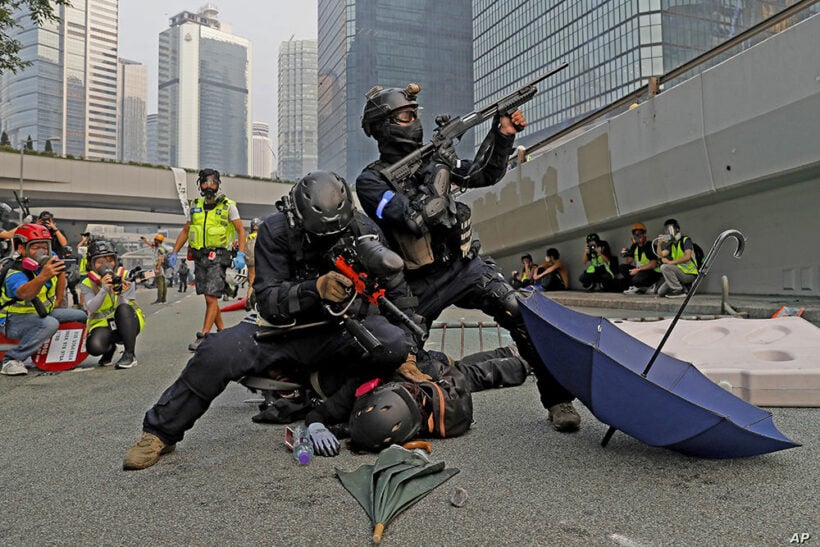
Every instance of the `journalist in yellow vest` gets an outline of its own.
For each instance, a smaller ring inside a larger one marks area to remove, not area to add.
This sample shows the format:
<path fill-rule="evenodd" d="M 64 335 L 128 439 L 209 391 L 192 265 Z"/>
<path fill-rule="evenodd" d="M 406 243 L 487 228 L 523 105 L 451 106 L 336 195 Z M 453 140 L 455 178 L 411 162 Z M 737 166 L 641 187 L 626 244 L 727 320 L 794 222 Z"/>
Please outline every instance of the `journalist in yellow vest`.
<path fill-rule="evenodd" d="M 0 374 L 11 376 L 28 374 L 23 362 L 57 331 L 61 322 L 86 322 L 86 314 L 81 310 L 62 307 L 66 287 L 65 264 L 51 251 L 51 232 L 44 226 L 37 224 L 23 224 L 16 229 L 13 239 L 14 247 L 19 255 L 8 270 L 0 290 L 0 325 L 6 338 L 19 339 L 18 345 L 6 351 L 0 369 Z"/>
<path fill-rule="evenodd" d="M 89 245 L 88 258 L 90 268 L 87 276 L 81 284 L 84 304 L 88 313 L 86 347 L 89 354 L 101 356 L 98 364 L 102 366 L 111 364 L 118 344 L 122 344 L 125 349 L 114 367 L 127 370 L 137 364 L 135 349 L 137 335 L 144 327 L 144 316 L 135 299 L 137 286 L 128 279 L 128 272 L 117 266 L 117 255 L 114 247 L 110 242 L 103 240 L 95 240 Z"/>
<path fill-rule="evenodd" d="M 219 192 L 221 182 L 219 172 L 213 169 L 204 169 L 199 172 L 197 180 L 202 197 L 192 200 L 188 219 L 176 241 L 172 252 L 168 257 L 168 265 L 172 268 L 176 266 L 177 254 L 187 241 L 189 249 L 194 261 L 195 285 L 197 294 L 204 294 L 206 307 L 202 330 L 196 333 L 196 339 L 189 346 L 189 350 L 195 351 L 204 336 L 215 326 L 218 332 L 224 328 L 219 306 L 219 300 L 227 288 L 225 280 L 227 268 L 232 264 L 238 270 L 245 268 L 245 255 L 246 237 L 244 228 L 235 202 Z M 234 241 L 239 242 L 236 257 L 232 258 L 231 248 Z"/>
<path fill-rule="evenodd" d="M 645 294 L 660 278 L 660 266 L 651 242 L 647 238 L 647 229 L 645 223 L 637 222 L 632 225 L 631 232 L 632 236 L 631 240 L 632 244 L 630 248 L 621 248 L 621 254 L 624 262 L 619 266 L 624 294 Z"/>
<path fill-rule="evenodd" d="M 662 249 L 660 253 L 661 259 L 661 273 L 664 281 L 658 290 L 658 295 L 670 298 L 685 297 L 684 287 L 692 284 L 697 277 L 698 265 L 696 261 L 693 243 L 689 237 L 682 234 L 679 223 L 674 219 L 667 219 L 664 224 L 664 233 L 659 236 L 660 245 Z"/>

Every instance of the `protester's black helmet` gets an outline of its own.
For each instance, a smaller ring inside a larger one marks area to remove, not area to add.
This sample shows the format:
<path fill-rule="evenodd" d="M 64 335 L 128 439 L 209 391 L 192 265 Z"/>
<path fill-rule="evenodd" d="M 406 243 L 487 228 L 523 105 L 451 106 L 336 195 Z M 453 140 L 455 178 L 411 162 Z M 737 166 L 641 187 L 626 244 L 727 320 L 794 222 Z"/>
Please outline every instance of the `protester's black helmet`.
<path fill-rule="evenodd" d="M 412 395 L 400 383 L 389 383 L 378 387 L 356 400 L 349 422 L 349 431 L 354 444 L 364 449 L 378 451 L 391 444 L 402 444 L 412 439 L 421 428 L 422 418 L 418 405 Z"/>
<path fill-rule="evenodd" d="M 348 227 L 353 218 L 353 200 L 352 195 L 345 181 L 337 174 L 325 171 L 315 171 L 309 173 L 297 182 L 291 191 L 291 198 L 295 207 L 295 212 L 305 231 L 318 236 L 326 236 L 340 233 Z"/>

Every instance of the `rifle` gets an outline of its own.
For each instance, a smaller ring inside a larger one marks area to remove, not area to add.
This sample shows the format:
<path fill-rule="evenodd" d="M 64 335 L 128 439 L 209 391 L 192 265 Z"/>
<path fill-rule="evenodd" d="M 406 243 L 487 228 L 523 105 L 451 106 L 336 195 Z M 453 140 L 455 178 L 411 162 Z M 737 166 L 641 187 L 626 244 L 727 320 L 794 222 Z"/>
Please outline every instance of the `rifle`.
<path fill-rule="evenodd" d="M 16 200 L 22 212 L 22 218 L 30 216 L 30 211 L 29 207 L 28 202 L 29 201 L 27 196 L 22 198 L 18 195 L 16 191 L 13 191 Z"/>
<path fill-rule="evenodd" d="M 357 239 L 352 245 L 348 242 L 344 242 L 336 246 L 331 252 L 332 260 L 336 269 L 352 281 L 355 291 L 370 303 L 378 306 L 409 329 L 416 336 L 423 342 L 428 338 L 428 333 L 386 297 L 386 289 L 382 287 L 373 275 L 382 276 L 402 272 L 404 265 L 403 260 L 395 253 L 386 248 L 372 236 L 365 236 Z"/>
<path fill-rule="evenodd" d="M 430 142 L 391 165 L 378 171 L 386 178 L 392 188 L 405 194 L 409 193 L 407 186 L 409 180 L 426 162 L 437 150 L 450 145 L 457 140 L 470 129 L 497 116 L 510 115 L 520 106 L 533 98 L 537 91 L 536 84 L 562 70 L 567 67 L 568 63 L 563 63 L 496 102 L 462 116 L 448 119 L 441 117 L 437 118 L 437 127 Z"/>

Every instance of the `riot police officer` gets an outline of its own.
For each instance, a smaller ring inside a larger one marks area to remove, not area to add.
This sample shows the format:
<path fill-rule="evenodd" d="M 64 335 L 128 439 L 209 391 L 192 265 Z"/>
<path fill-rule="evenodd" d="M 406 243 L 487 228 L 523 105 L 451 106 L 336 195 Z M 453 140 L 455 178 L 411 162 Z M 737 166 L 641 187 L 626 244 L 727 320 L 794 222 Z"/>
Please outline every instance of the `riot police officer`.
<path fill-rule="evenodd" d="M 364 211 L 380 225 L 393 247 L 405 259 L 407 280 L 419 302 L 417 310 L 430 325 L 449 305 L 484 311 L 510 332 L 523 356 L 531 365 L 537 377 L 541 400 L 555 429 L 561 431 L 578 430 L 580 418 L 571 403 L 573 396 L 558 384 L 542 363 L 530 341 L 519 310 L 515 291 L 505 280 L 494 262 L 478 255 L 478 243 L 472 241 L 469 206 L 455 200 L 449 191 L 451 183 L 463 189 L 493 185 L 503 176 L 516 132 L 527 123 L 519 109 L 510 116 L 501 116 L 494 121 L 473 162 L 459 160 L 452 146 L 441 149 L 400 188 L 391 186 L 380 171 L 421 147 L 423 135 L 417 100 L 420 86 L 412 83 L 403 89 L 375 87 L 368 92 L 362 116 L 362 129 L 377 141 L 380 154 L 379 160 L 367 166 L 356 180 L 356 191 Z"/>
<path fill-rule="evenodd" d="M 285 369 L 297 375 L 326 367 L 336 370 L 350 367 L 351 374 L 384 374 L 397 370 L 409 379 L 419 373 L 414 364 L 415 340 L 410 330 L 359 299 L 351 300 L 351 280 L 334 269 L 333 251 L 340 242 L 382 237 L 378 227 L 364 215 L 354 211 L 352 196 L 343 179 L 332 173 L 319 171 L 308 174 L 293 187 L 287 200 L 281 202 L 281 211 L 266 218 L 260 226 L 255 248 L 256 278 L 254 285 L 260 322 L 276 334 L 273 342 L 257 341 L 255 334 L 261 330 L 256 322 L 247 318 L 235 326 L 205 337 L 178 379 L 145 415 L 142 438 L 128 450 L 123 463 L 124 469 L 141 469 L 153 465 L 163 453 L 170 452 L 230 381 L 249 375 L 260 375 L 271 369 Z M 383 278 L 388 298 L 407 314 L 412 313 L 415 301 L 403 279 L 400 258 L 399 265 L 389 275 L 370 274 Z M 354 319 L 375 337 L 381 347 L 365 352 L 359 340 L 338 321 L 342 315 Z M 390 251 L 381 246 L 386 256 Z"/>

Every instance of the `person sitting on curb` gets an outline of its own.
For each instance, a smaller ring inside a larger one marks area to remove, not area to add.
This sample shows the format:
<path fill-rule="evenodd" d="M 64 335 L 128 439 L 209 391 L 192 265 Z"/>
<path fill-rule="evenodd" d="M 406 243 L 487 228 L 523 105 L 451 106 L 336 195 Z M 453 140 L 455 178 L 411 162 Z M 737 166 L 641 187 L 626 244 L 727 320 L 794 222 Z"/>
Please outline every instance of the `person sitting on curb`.
<path fill-rule="evenodd" d="M 18 345 L 5 352 L 0 373 L 8 376 L 28 374 L 23 362 L 35 353 L 37 349 L 57 331 L 60 323 L 75 321 L 83 323 L 87 320 L 84 311 L 71 308 L 61 308 L 66 290 L 65 265 L 51 250 L 52 235 L 47 227 L 37 224 L 24 224 L 16 229 L 13 240 L 14 246 L 19 256 L 10 268 L 0 289 L 0 323 L 7 337 L 20 340 Z"/>
<path fill-rule="evenodd" d="M 135 348 L 137 335 L 144 328 L 144 316 L 136 302 L 136 285 L 127 279 L 127 272 L 121 267 L 117 268 L 117 255 L 113 245 L 106 240 L 96 240 L 89 246 L 88 255 L 90 270 L 80 286 L 88 315 L 86 347 L 90 355 L 100 355 L 99 366 L 105 366 L 111 364 L 118 342 L 124 346 L 124 351 L 120 359 L 115 363 L 115 368 L 126 369 L 136 365 Z"/>
<path fill-rule="evenodd" d="M 643 294 L 660 279 L 660 268 L 651 244 L 646 237 L 647 230 L 645 224 L 639 222 L 632 225 L 632 244 L 629 249 L 621 248 L 621 254 L 624 259 L 620 267 L 620 274 L 623 279 L 623 284 L 629 287 L 622 293 L 627 294 Z"/>
<path fill-rule="evenodd" d="M 510 285 L 514 288 L 518 289 L 530 287 L 533 283 L 536 267 L 532 258 L 531 254 L 526 254 L 521 257 L 521 271 L 516 270 L 512 272 L 512 276 L 510 280 Z"/>
<path fill-rule="evenodd" d="M 594 290 L 599 284 L 603 291 L 611 291 L 615 290 L 615 283 L 614 274 L 612 270 L 614 263 L 608 242 L 600 240 L 598 233 L 589 233 L 586 238 L 583 261 L 585 270 L 581 275 L 579 279 L 583 287 L 589 291 Z"/>
<path fill-rule="evenodd" d="M 658 290 L 658 296 L 670 298 L 681 298 L 685 297 L 684 287 L 692 284 L 697 277 L 698 267 L 692 240 L 687 236 L 683 235 L 677 220 L 670 218 L 664 222 L 664 233 L 658 237 L 659 245 L 661 249 L 658 254 L 661 258 L 662 263 L 660 270 L 663 277 L 663 282 Z"/>
<path fill-rule="evenodd" d="M 569 290 L 569 275 L 566 267 L 561 260 L 559 251 L 555 248 L 550 248 L 546 250 L 546 261 L 538 267 L 534 276 L 534 281 L 536 284 L 536 288 L 540 287 L 540 290 L 546 291 Z"/>

